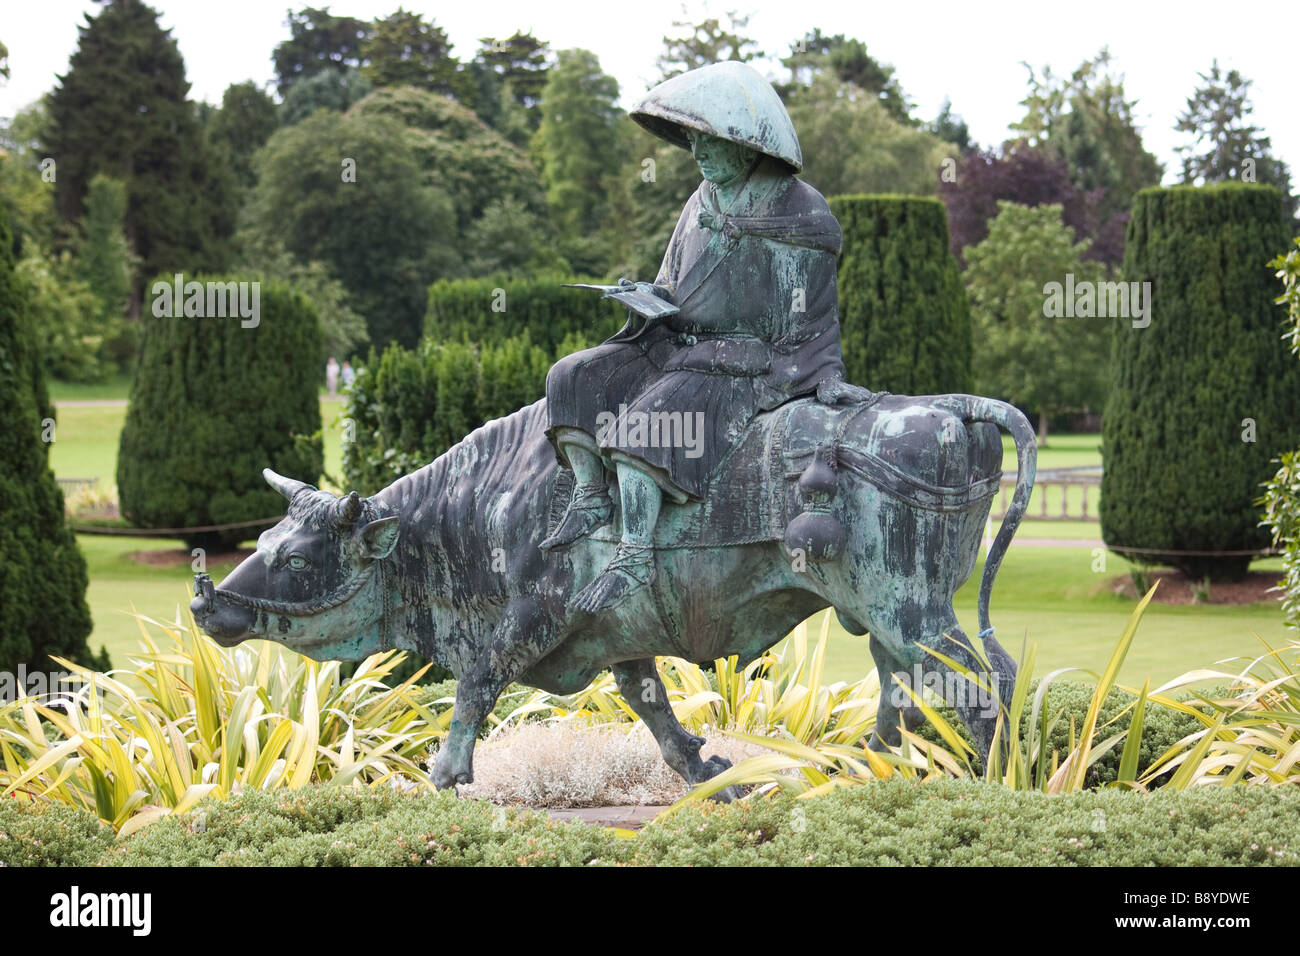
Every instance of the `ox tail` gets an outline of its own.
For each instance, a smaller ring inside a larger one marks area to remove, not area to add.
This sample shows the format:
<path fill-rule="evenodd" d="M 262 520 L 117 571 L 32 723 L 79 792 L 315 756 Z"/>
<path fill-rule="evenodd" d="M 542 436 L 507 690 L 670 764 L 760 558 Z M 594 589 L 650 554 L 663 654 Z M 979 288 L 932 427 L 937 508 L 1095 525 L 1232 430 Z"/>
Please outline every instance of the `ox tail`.
<path fill-rule="evenodd" d="M 1027 510 L 1036 474 L 1037 445 L 1035 431 L 1025 416 L 1012 405 L 997 400 L 967 395 L 946 396 L 948 409 L 966 424 L 981 422 L 992 423 L 1011 434 L 1016 448 L 1018 472 L 1014 495 L 987 557 L 982 576 L 978 600 L 978 617 L 981 638 L 992 634 L 989 610 L 993 582 L 1016 531 Z"/>

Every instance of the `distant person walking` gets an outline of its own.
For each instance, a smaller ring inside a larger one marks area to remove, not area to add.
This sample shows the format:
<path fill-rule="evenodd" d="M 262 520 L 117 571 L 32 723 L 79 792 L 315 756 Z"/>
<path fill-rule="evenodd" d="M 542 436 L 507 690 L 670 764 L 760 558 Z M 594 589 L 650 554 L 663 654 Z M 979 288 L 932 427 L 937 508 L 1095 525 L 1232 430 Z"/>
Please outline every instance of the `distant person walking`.
<path fill-rule="evenodd" d="M 329 395 L 333 398 L 337 393 L 340 375 L 340 369 L 335 357 L 331 356 L 327 362 L 326 371 L 326 383 Z"/>
<path fill-rule="evenodd" d="M 350 362 L 345 360 L 341 369 L 342 382 L 344 389 L 349 388 L 353 383 L 357 374 L 350 364 Z"/>

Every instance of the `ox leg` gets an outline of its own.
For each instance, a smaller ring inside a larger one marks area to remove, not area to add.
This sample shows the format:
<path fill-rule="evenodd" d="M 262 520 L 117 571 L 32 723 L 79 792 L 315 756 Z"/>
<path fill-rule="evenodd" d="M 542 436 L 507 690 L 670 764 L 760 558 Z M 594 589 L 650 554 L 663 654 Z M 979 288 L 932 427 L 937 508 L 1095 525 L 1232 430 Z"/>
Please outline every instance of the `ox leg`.
<path fill-rule="evenodd" d="M 913 686 L 915 670 L 909 672 L 906 662 L 890 652 L 873 636 L 870 640 L 870 651 L 876 664 L 881 686 L 875 729 L 867 747 L 880 753 L 901 743 L 900 726 L 912 732 L 926 719 L 903 686 Z"/>
<path fill-rule="evenodd" d="M 980 689 L 966 678 L 926 652 L 925 646 L 943 654 L 974 673 L 981 674 L 985 669 L 975 654 L 970 640 L 959 627 L 953 614 L 949 611 L 926 619 L 933 622 L 918 629 L 923 635 L 908 654 L 879 647 L 873 634 L 872 649 L 882 676 L 887 666 L 891 673 L 882 679 L 882 695 L 878 710 L 876 731 L 869 746 L 882 751 L 884 743 L 895 747 L 900 739 L 898 728 L 900 717 L 910 731 L 924 721 L 923 713 L 913 704 L 903 704 L 911 698 L 898 686 L 903 681 L 916 690 L 918 680 L 926 686 L 940 690 L 942 698 L 953 707 L 973 738 L 980 755 L 987 765 L 1000 708 L 1010 705 L 1017 670 L 1014 661 L 993 637 L 984 639 L 984 648 L 992 668 L 992 682 L 985 674 L 985 681 L 996 688 L 996 697 Z M 904 646 L 897 640 L 889 640 L 895 649 Z M 1001 746 L 1005 748 L 1008 735 L 1004 732 Z"/>
<path fill-rule="evenodd" d="M 564 634 L 534 600 L 523 599 L 513 603 L 495 630 L 492 638 L 469 671 L 458 680 L 452 722 L 440 748 L 430 776 L 432 784 L 439 789 L 453 789 L 456 784 L 467 784 L 473 781 L 472 759 L 478 731 L 504 689 L 557 645 Z"/>
<path fill-rule="evenodd" d="M 669 703 L 666 690 L 659 676 L 653 658 L 621 662 L 611 666 L 621 695 L 648 727 L 657 741 L 665 762 L 689 784 L 697 785 L 730 768 L 731 761 L 716 755 L 704 762 L 699 753 L 706 740 L 688 732 L 677 719 Z M 727 787 L 713 798 L 721 802 L 729 802 L 740 795 L 734 787 Z"/>
<path fill-rule="evenodd" d="M 978 688 L 965 678 L 927 654 L 922 665 L 926 673 L 937 672 L 943 681 L 944 695 L 973 737 L 982 759 L 987 767 L 1000 712 L 1009 708 L 1013 694 L 1017 670 L 1014 660 L 991 635 L 983 639 L 984 651 L 991 666 L 991 674 L 984 674 L 985 668 L 974 652 L 970 639 L 954 620 L 931 636 L 922 639 L 921 643 L 945 655 L 973 672 L 982 675 L 986 683 L 997 691 L 995 695 Z M 1007 746 L 1009 734 L 1004 727 L 999 746 L 1004 767 L 1008 753 Z"/>

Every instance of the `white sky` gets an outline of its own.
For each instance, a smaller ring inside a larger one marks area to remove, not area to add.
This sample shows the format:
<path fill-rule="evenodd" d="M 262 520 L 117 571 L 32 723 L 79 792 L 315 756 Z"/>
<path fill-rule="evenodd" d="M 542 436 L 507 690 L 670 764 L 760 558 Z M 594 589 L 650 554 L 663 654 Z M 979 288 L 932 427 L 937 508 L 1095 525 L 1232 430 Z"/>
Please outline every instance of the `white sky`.
<path fill-rule="evenodd" d="M 873 57 L 894 67 L 919 116 L 930 120 L 948 95 L 980 144 L 1000 143 L 1021 114 L 1028 76 L 1020 61 L 1066 74 L 1107 44 L 1136 109 L 1146 145 L 1165 165 L 1167 184 L 1179 170 L 1173 147 L 1183 140 L 1171 127 L 1212 58 L 1252 79 L 1253 121 L 1272 137 L 1274 154 L 1290 164 L 1300 182 L 1300 133 L 1289 43 L 1300 23 L 1293 0 L 1261 5 L 1211 3 L 1204 0 L 1096 0 L 1090 3 L 917 0 L 911 3 L 870 0 L 715 0 L 709 10 L 751 12 L 748 32 L 765 52 L 787 55 L 790 43 L 816 26 L 826 35 L 843 34 L 863 40 Z M 285 9 L 328 5 L 333 12 L 370 19 L 401 6 L 424 14 L 446 29 L 459 58 L 472 58 L 482 36 L 507 37 L 517 29 L 529 30 L 556 49 L 584 47 L 598 54 L 604 70 L 618 78 L 625 107 L 632 104 L 657 76 L 653 62 L 674 19 L 682 19 L 681 2 L 635 3 L 584 0 L 554 4 L 536 0 L 487 0 L 478 3 L 436 4 L 414 0 L 218 0 L 154 0 L 185 59 L 192 97 L 218 102 L 227 84 L 251 79 L 269 84 L 273 78 L 271 50 L 286 35 Z M 0 116 L 9 116 L 54 86 L 76 45 L 82 14 L 100 9 L 90 0 L 0 0 L 0 38 L 10 49 L 11 80 L 0 88 Z M 772 77 L 786 77 L 774 58 L 764 66 Z M 690 0 L 691 20 L 704 8 L 698 0 Z"/>

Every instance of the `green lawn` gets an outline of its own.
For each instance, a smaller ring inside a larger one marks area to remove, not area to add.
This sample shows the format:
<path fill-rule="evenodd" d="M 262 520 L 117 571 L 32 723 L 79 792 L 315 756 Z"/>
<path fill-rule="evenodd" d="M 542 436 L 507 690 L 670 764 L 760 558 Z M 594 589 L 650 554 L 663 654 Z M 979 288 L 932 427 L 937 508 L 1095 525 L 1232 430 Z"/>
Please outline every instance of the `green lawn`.
<path fill-rule="evenodd" d="M 119 438 L 127 410 L 125 406 L 65 407 L 57 410 L 55 440 L 51 450 L 51 466 L 59 478 L 99 477 L 99 488 L 115 486 L 116 462 Z M 323 398 L 320 403 L 325 457 L 325 473 L 338 481 L 342 481 L 341 460 L 342 454 L 340 418 L 344 403 Z"/>
<path fill-rule="evenodd" d="M 55 440 L 50 451 L 50 465 L 59 478 L 98 478 L 100 489 L 114 486 L 119 437 L 127 409 L 123 406 L 62 408 L 57 410 Z"/>
<path fill-rule="evenodd" d="M 1024 639 L 1038 643 L 1036 671 L 1040 676 L 1058 668 L 1081 667 L 1100 672 L 1112 652 L 1137 601 L 1111 594 L 1106 582 L 1130 570 L 1131 565 L 1112 554 L 1107 554 L 1104 574 L 1091 570 L 1096 557 L 1090 548 L 1018 547 L 1014 543 L 996 579 L 989 612 L 999 641 L 1018 660 Z M 1256 656 L 1265 650 L 1256 635 L 1277 648 L 1290 639 L 1276 604 L 1173 606 L 1152 603 L 1146 611 L 1121 674 L 1121 681 L 1138 685 L 1149 675 L 1155 686 L 1189 670 L 1211 666 L 1214 662 L 1241 655 Z M 866 640 L 844 632 L 832 615 L 826 678 L 830 680 L 855 680 L 872 667 Z M 968 634 L 978 632 L 976 603 L 982 559 L 968 584 L 959 591 L 955 602 L 959 623 Z M 1276 570 L 1281 578 L 1280 558 L 1255 562 L 1253 570 Z M 820 633 L 821 615 L 811 622 L 813 636 Z"/>
<path fill-rule="evenodd" d="M 1049 435 L 1046 447 L 1038 448 L 1037 467 L 1040 472 L 1045 470 L 1089 466 L 1098 466 L 1102 464 L 1100 450 L 1101 434 L 1063 434 Z M 1015 471 L 1016 455 L 1014 445 L 1009 436 L 1004 433 L 1002 437 L 1004 450 L 1003 465 L 1004 470 Z"/>
<path fill-rule="evenodd" d="M 187 561 L 170 568 L 139 563 L 129 557 L 132 553 L 156 549 L 179 550 L 182 546 L 179 541 L 165 541 L 154 538 L 126 538 L 92 535 L 78 535 L 78 542 L 87 562 L 89 575 L 88 599 L 95 625 L 89 644 L 97 652 L 101 645 L 107 647 L 115 664 L 122 664 L 125 654 L 135 650 L 140 633 L 139 624 L 131 614 L 137 612 L 162 621 L 174 621 L 180 608 L 188 603 L 192 596 L 193 571 Z M 208 571 L 218 582 L 233 569 L 233 563 L 209 563 Z"/>
<path fill-rule="evenodd" d="M 1090 548 L 1012 547 L 993 593 L 992 615 L 1000 640 L 1017 657 L 1023 636 L 1039 642 L 1039 673 L 1066 666 L 1102 668 L 1135 602 L 1111 595 L 1104 586 L 1106 579 L 1127 572 L 1129 564 L 1109 553 L 1106 574 L 1091 570 L 1096 556 Z M 1126 681 L 1138 683 L 1148 674 L 1157 682 L 1226 657 L 1257 652 L 1256 632 L 1275 645 L 1286 639 L 1279 612 L 1272 605 L 1173 607 L 1153 605 L 1146 615 L 1122 676 Z M 181 542 L 82 535 L 79 540 L 90 569 L 89 599 L 95 622 L 92 646 L 106 645 L 117 660 L 134 648 L 139 629 L 129 610 L 168 620 L 189 600 L 192 571 L 187 561 L 171 568 L 146 565 L 129 559 L 130 552 L 153 549 L 178 549 Z M 124 407 L 64 407 L 60 412 L 51 463 L 59 477 L 100 477 L 101 488 L 113 485 L 118 437 L 126 411 Z M 827 680 L 857 679 L 871 666 L 865 639 L 846 634 L 832 621 L 831 646 L 827 669 Z M 1098 463 L 1098 436 L 1054 435 L 1040 457 L 1041 468 Z M 1101 538 L 1096 523 L 1030 521 L 1020 530 L 1020 538 Z M 322 401 L 327 473 L 341 478 L 340 414 L 342 403 Z M 969 584 L 957 595 L 957 609 L 963 627 L 974 633 L 979 568 Z M 230 565 L 212 565 L 208 570 L 218 582 L 230 569 Z M 1277 569 L 1277 559 L 1257 564 L 1256 568 Z"/>
<path fill-rule="evenodd" d="M 47 385 L 52 401 L 79 400 L 125 400 L 129 395 L 131 380 L 128 376 L 116 376 L 107 382 L 99 384 L 88 384 L 68 383 L 50 380 Z"/>

